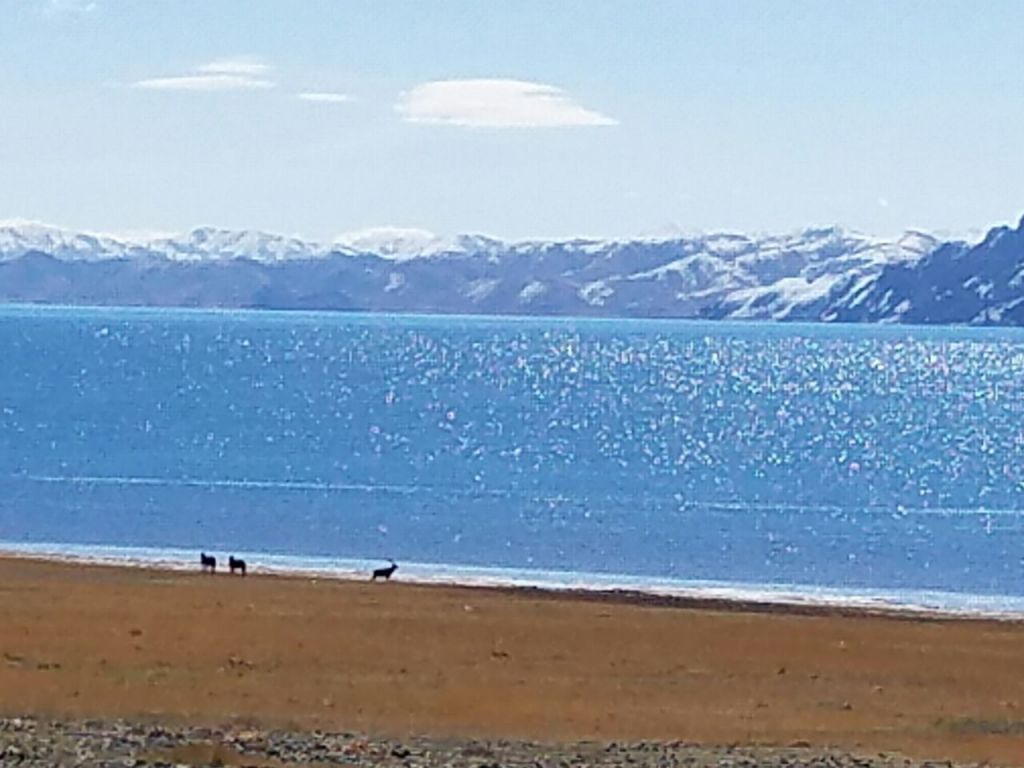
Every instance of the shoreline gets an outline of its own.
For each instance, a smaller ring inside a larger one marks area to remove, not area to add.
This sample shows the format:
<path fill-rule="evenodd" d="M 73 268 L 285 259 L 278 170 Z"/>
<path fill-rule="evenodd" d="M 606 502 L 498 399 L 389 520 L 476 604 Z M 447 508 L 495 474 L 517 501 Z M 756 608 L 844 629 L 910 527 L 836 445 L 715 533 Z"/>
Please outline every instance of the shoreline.
<path fill-rule="evenodd" d="M 570 598 L 587 601 L 755 613 L 788 613 L 796 615 L 876 616 L 907 620 L 1024 622 L 1024 598 L 908 590 L 846 591 L 815 586 L 686 581 L 652 577 L 467 566 L 444 564 L 402 563 L 396 580 L 413 585 L 489 590 L 551 599 Z M 53 543 L 21 543 L 0 541 L 0 557 L 77 565 L 190 573 L 199 571 L 198 552 L 177 548 L 108 546 Z M 359 583 L 379 564 L 370 560 L 282 555 L 240 551 L 235 553 L 248 561 L 251 575 L 276 578 L 319 579 Z"/>

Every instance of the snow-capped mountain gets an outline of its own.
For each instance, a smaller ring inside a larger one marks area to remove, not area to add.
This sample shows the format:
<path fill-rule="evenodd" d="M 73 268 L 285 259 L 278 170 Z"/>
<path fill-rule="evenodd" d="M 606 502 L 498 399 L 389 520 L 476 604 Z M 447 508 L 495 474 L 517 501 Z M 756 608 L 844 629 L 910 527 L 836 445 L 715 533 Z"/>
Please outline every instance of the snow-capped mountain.
<path fill-rule="evenodd" d="M 437 235 L 427 230 L 411 228 L 382 227 L 347 233 L 336 238 L 333 247 L 352 252 L 373 254 L 385 259 L 400 260 L 448 254 L 488 254 L 493 250 L 505 247 L 502 241 L 479 235 L 461 235 L 451 238 Z"/>
<path fill-rule="evenodd" d="M 271 263 L 285 260 L 308 258 L 311 254 L 319 255 L 324 251 L 321 246 L 295 238 L 248 230 L 239 231 L 204 227 L 195 229 L 183 236 L 154 239 L 140 243 L 139 247 L 172 260 L 188 261 L 248 259 L 259 262 Z"/>
<path fill-rule="evenodd" d="M 0 220 L 0 258 L 12 258 L 34 251 L 46 253 L 60 259 L 98 259 L 119 258 L 126 255 L 131 246 L 110 236 L 67 231 L 41 223 L 22 220 Z"/>
<path fill-rule="evenodd" d="M 922 232 L 908 232 L 897 238 L 876 238 L 837 228 L 809 229 L 787 235 L 693 234 L 659 238 L 507 242 L 478 235 L 443 237 L 422 230 L 378 229 L 346 234 L 327 244 L 261 232 L 200 228 L 179 236 L 124 237 L 74 232 L 31 222 L 0 222 L 0 301 L 79 304 L 189 306 L 464 313 L 844 321 L 1024 324 L 1024 228 L 997 227 L 979 243 L 945 242 Z"/>
<path fill-rule="evenodd" d="M 163 257 L 167 259 L 187 261 L 245 259 L 268 262 L 320 255 L 330 249 L 300 239 L 248 230 L 228 230 L 209 227 L 198 228 L 179 236 L 160 235 L 132 238 L 110 235 L 73 232 L 37 222 L 18 220 L 0 221 L 0 260 L 8 260 L 35 251 L 63 260 L 84 260 L 95 261 L 115 259 Z"/>
<path fill-rule="evenodd" d="M 844 295 L 833 297 L 831 304 L 824 312 L 824 319 L 849 322 L 894 322 L 924 324 L 1024 325 L 1024 218 L 1016 229 L 1004 226 L 992 229 L 980 242 L 972 246 L 961 242 L 944 243 L 933 249 L 921 259 L 888 265 L 871 283 L 855 287 Z"/>

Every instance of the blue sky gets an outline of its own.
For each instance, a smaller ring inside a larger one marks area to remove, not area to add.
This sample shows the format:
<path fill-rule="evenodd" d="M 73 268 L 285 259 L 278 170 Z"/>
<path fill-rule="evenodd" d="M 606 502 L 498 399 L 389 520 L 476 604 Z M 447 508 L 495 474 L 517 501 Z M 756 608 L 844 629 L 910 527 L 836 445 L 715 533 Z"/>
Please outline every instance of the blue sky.
<path fill-rule="evenodd" d="M 365 0 L 0 0 L 0 218 L 27 218 L 98 231 L 179 231 L 202 225 L 263 229 L 325 240 L 343 232 L 387 225 L 510 237 L 626 236 L 684 230 L 781 231 L 834 223 L 884 235 L 912 227 L 958 233 L 1017 219 L 1024 208 L 1024 2 L 816 2 L 683 2 Z"/>

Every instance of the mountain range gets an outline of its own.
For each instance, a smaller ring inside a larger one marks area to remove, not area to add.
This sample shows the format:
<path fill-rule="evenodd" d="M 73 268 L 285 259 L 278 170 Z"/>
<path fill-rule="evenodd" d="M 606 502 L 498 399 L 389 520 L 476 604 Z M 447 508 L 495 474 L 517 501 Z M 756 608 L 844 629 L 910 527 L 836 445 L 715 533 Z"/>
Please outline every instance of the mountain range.
<path fill-rule="evenodd" d="M 978 242 L 951 241 L 913 230 L 895 238 L 875 238 L 833 226 L 780 235 L 702 234 L 656 238 L 508 242 L 475 234 L 444 238 L 422 230 L 389 229 L 358 232 L 325 244 L 261 232 L 200 228 L 183 235 L 130 238 L 76 232 L 30 222 L 0 222 L 0 302 L 84 305 L 160 306 L 482 314 L 692 318 L 796 321 L 1024 325 L 1024 225 L 996 227 Z"/>

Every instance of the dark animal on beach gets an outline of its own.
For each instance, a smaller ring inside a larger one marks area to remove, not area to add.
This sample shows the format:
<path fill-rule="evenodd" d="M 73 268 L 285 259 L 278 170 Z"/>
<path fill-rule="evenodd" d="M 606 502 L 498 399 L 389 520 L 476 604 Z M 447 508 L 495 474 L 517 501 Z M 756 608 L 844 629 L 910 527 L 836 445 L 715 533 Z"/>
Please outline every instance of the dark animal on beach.
<path fill-rule="evenodd" d="M 206 555 L 204 551 L 200 556 L 201 570 L 204 572 L 215 573 L 217 562 L 215 557 L 211 555 Z"/>
<path fill-rule="evenodd" d="M 375 581 L 379 578 L 383 578 L 385 581 L 389 580 L 398 567 L 398 565 L 392 560 L 390 566 L 373 570 L 371 581 Z"/>
<path fill-rule="evenodd" d="M 246 562 L 233 556 L 229 556 L 229 561 L 228 561 L 230 573 L 234 574 L 236 571 L 240 572 L 242 576 L 246 576 Z"/>

